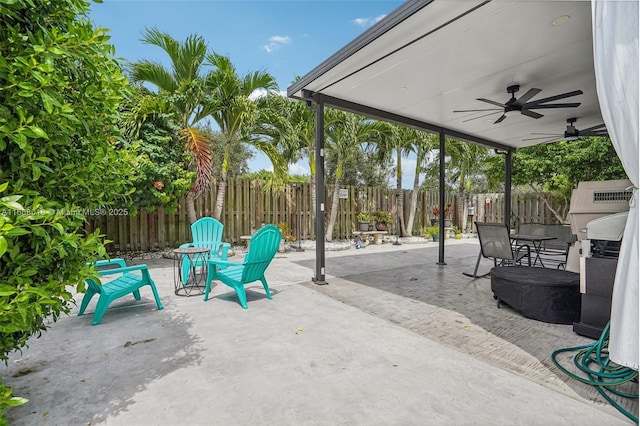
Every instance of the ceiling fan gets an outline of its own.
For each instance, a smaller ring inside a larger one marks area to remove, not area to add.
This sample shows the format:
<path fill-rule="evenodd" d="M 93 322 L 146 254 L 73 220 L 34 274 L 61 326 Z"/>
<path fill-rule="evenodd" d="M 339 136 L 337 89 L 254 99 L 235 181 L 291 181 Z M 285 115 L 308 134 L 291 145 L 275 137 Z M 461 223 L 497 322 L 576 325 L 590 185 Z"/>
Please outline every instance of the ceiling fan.
<path fill-rule="evenodd" d="M 507 87 L 507 92 L 512 96 L 506 103 L 502 103 L 483 98 L 476 99 L 490 104 L 500 108 L 465 110 L 452 111 L 455 113 L 462 112 L 469 112 L 492 111 L 491 113 L 465 120 L 465 122 L 477 119 L 501 112 L 504 112 L 493 124 L 501 123 L 507 116 L 507 112 L 518 111 L 522 114 L 530 117 L 536 119 L 543 117 L 543 115 L 531 110 L 538 109 L 565 108 L 579 107 L 580 103 L 548 103 L 555 101 L 583 94 L 582 90 L 577 90 L 541 99 L 529 101 L 535 96 L 543 90 L 535 88 L 530 89 L 523 95 L 516 100 L 515 94 L 520 88 L 519 84 Z"/>
<path fill-rule="evenodd" d="M 577 120 L 577 118 L 569 118 L 567 121 L 567 126 L 565 132 L 562 134 L 538 133 L 532 133 L 532 135 L 543 135 L 538 137 L 523 139 L 523 141 L 536 140 L 547 142 L 553 142 L 561 140 L 568 140 L 566 141 L 576 140 L 582 137 L 591 136 L 608 136 L 608 133 L 605 124 L 601 124 L 581 130 L 577 129 L 574 124 Z"/>

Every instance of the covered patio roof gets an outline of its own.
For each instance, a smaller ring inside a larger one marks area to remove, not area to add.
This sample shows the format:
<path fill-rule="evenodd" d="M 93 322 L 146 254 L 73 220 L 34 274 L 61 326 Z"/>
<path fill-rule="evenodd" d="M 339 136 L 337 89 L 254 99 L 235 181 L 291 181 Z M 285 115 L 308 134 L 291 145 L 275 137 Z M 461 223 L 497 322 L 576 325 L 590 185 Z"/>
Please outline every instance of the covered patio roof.
<path fill-rule="evenodd" d="M 589 1 L 539 1 L 417 0 L 406 2 L 374 26 L 316 67 L 288 88 L 288 97 L 306 100 L 321 100 L 325 105 L 434 132 L 444 131 L 448 136 L 499 148 L 519 148 L 543 142 L 533 133 L 564 134 L 568 118 L 577 118 L 576 127 L 582 130 L 603 123 L 596 91 L 592 42 L 591 5 Z M 504 121 L 495 123 L 505 109 L 477 99 L 482 98 L 503 104 L 511 98 L 506 87 L 518 85 L 517 99 L 531 89 L 542 90 L 530 98 L 530 102 L 581 89 L 582 94 L 550 103 L 581 103 L 577 108 L 531 109 L 544 116 L 536 119 L 516 111 L 507 112 Z M 455 111 L 497 108 L 493 111 L 459 112 Z"/>
<path fill-rule="evenodd" d="M 511 154 L 514 149 L 542 143 L 549 139 L 535 139 L 535 133 L 563 135 L 568 120 L 576 118 L 577 129 L 588 129 L 606 122 L 611 139 L 637 195 L 638 176 L 638 2 L 619 1 L 410 0 L 289 87 L 288 96 L 316 104 L 316 178 L 318 183 L 316 195 L 316 217 L 322 217 L 324 210 L 324 133 L 323 110 L 325 105 L 425 130 L 439 133 L 441 154 L 445 148 L 445 136 L 504 149 L 506 153 L 505 182 L 505 217 L 509 217 Z M 617 364 L 638 370 L 638 202 L 631 203 L 615 279 L 611 315 L 610 359 Z M 316 249 L 316 284 L 324 283 L 324 245 L 320 236 Z M 440 207 L 444 205 L 444 155 L 440 155 Z M 540 108 L 542 103 L 580 103 L 578 107 Z M 317 236 L 323 235 L 323 220 L 317 220 Z M 441 240 L 439 265 L 444 263 L 444 245 Z M 497 107 L 494 111 L 456 112 Z M 518 86 L 513 99 L 507 88 Z M 577 91 L 581 94 L 560 96 Z"/>
<path fill-rule="evenodd" d="M 511 176 L 511 153 L 515 149 L 550 141 L 549 135 L 563 136 L 569 119 L 576 119 L 575 128 L 586 129 L 603 124 L 596 88 L 592 35 L 591 6 L 590 1 L 464 0 L 414 0 L 406 2 L 289 87 L 287 96 L 316 104 L 316 216 L 324 215 L 324 136 L 323 107 L 328 106 L 439 134 L 441 152 L 445 152 L 445 136 L 500 149 L 506 153 L 505 170 L 505 218 L 510 217 Z M 321 241 L 317 246 L 316 282 L 324 283 L 324 246 Z M 444 154 L 440 158 L 440 208 L 444 207 Z M 540 105 L 574 103 L 574 107 L 544 108 Z M 324 235 L 323 221 L 316 221 L 316 235 Z M 444 264 L 444 243 L 441 241 L 438 264 Z M 443 238 L 444 221 L 441 216 L 440 233 Z"/>

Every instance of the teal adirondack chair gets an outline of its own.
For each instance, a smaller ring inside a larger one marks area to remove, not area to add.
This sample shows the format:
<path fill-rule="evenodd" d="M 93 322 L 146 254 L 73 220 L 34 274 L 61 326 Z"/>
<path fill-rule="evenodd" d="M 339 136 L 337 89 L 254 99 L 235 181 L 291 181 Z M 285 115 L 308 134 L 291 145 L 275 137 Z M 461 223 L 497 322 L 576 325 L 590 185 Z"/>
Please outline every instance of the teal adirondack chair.
<path fill-rule="evenodd" d="M 226 260 L 228 256 L 228 252 L 230 244 L 222 241 L 224 225 L 216 219 L 210 217 L 206 217 L 198 220 L 191 225 L 192 242 L 180 245 L 180 248 L 197 247 L 205 247 L 210 249 L 207 256 L 190 259 L 185 255 L 183 255 L 181 268 L 183 281 L 185 285 L 187 282 L 191 271 L 195 277 L 196 268 L 204 266 L 208 260 L 219 259 Z"/>
<path fill-rule="evenodd" d="M 121 275 L 110 281 L 103 283 L 98 279 L 92 278 L 88 278 L 85 280 L 88 286 L 87 290 L 81 304 L 78 316 L 83 315 L 86 308 L 94 295 L 99 294 L 99 298 L 95 310 L 92 325 L 97 325 L 101 320 L 111 302 L 128 294 L 131 292 L 136 300 L 140 300 L 140 288 L 147 285 L 151 287 L 158 309 L 162 311 L 163 307 L 154 282 L 150 276 L 147 265 L 143 265 L 127 266 L 124 260 L 119 259 L 103 260 L 99 261 L 94 264 L 98 268 L 111 265 L 117 265 L 117 268 L 98 270 L 98 275 Z"/>
<path fill-rule="evenodd" d="M 209 260 L 204 300 L 208 300 L 212 280 L 215 279 L 234 289 L 243 308 L 247 310 L 247 301 L 244 285 L 257 281 L 261 281 L 268 299 L 272 298 L 264 273 L 277 252 L 282 236 L 280 229 L 274 225 L 270 224 L 263 227 L 252 236 L 249 243 L 249 250 L 242 263 L 228 261 L 220 259 L 213 259 Z"/>

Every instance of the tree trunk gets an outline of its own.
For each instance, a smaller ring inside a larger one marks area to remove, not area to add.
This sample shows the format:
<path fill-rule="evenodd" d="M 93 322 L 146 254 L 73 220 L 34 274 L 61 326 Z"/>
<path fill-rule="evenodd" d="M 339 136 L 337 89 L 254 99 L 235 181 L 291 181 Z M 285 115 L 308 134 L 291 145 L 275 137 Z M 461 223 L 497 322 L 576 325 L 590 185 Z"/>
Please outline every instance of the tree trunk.
<path fill-rule="evenodd" d="M 403 208 L 404 203 L 403 199 L 404 195 L 402 190 L 399 190 L 397 199 L 398 203 L 397 209 L 398 211 L 398 216 L 400 224 L 400 237 L 404 237 L 408 235 L 407 229 L 406 228 L 406 224 L 404 220 L 404 206 Z"/>
<path fill-rule="evenodd" d="M 407 236 L 412 236 L 413 224 L 415 219 L 415 215 L 417 208 L 417 203 L 419 188 L 419 174 L 417 170 L 414 176 L 413 189 L 411 196 L 409 216 L 406 228 L 407 228 Z"/>
<path fill-rule="evenodd" d="M 222 171 L 217 195 L 215 209 L 213 217 L 218 220 L 222 222 L 221 218 L 227 186 L 227 171 Z"/>
<path fill-rule="evenodd" d="M 399 223 L 399 228 L 398 232 L 400 237 L 403 237 L 407 235 L 406 226 L 404 220 L 403 196 L 403 192 L 401 186 L 401 174 L 397 179 L 397 188 L 396 192 L 397 208 L 397 219 L 396 219 Z"/>
<path fill-rule="evenodd" d="M 543 201 L 543 204 L 549 208 L 549 209 L 559 222 L 560 223 L 566 224 L 566 222 L 559 212 L 558 212 L 552 207 L 544 193 L 538 190 L 534 185 L 530 184 L 529 185 L 537 195 L 541 197 Z"/>
<path fill-rule="evenodd" d="M 456 217 L 454 222 L 459 230 L 465 230 L 466 226 L 466 218 L 464 214 L 464 209 L 466 208 L 465 203 L 465 196 L 464 198 L 465 191 L 464 186 L 460 185 L 458 192 L 458 197 L 456 205 Z"/>
<path fill-rule="evenodd" d="M 398 149 L 396 160 L 396 194 L 397 212 L 397 216 L 396 220 L 399 226 L 398 233 L 401 238 L 407 235 L 406 225 L 404 219 L 403 197 L 402 184 L 402 176 L 401 153 Z"/>
<path fill-rule="evenodd" d="M 339 203 L 339 191 L 341 183 L 341 179 L 337 177 L 335 184 L 333 193 L 333 197 L 331 205 L 330 217 L 325 232 L 325 239 L 328 243 L 332 241 L 333 227 L 336 220 Z"/>
<path fill-rule="evenodd" d="M 196 196 L 191 190 L 186 194 L 185 201 L 187 217 L 190 224 L 192 224 L 198 220 L 197 215 L 195 209 L 195 202 Z"/>

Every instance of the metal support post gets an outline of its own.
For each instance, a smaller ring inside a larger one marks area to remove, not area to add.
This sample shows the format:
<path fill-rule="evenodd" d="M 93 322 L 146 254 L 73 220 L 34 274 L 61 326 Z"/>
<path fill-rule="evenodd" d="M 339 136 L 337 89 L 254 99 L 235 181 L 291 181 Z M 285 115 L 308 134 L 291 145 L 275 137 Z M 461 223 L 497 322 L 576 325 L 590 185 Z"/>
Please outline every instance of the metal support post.
<path fill-rule="evenodd" d="M 441 213 L 439 217 L 439 248 L 438 265 L 446 265 L 444 258 L 444 234 L 445 188 L 445 159 L 446 155 L 445 150 L 445 134 L 443 129 L 441 129 L 439 135 L 439 210 Z"/>
<path fill-rule="evenodd" d="M 325 171 L 324 148 L 324 103 L 320 100 L 316 100 L 315 108 L 316 118 L 316 141 L 315 152 L 316 174 L 316 254 L 315 275 L 312 279 L 315 284 L 320 285 L 324 285 L 328 284 L 325 280 L 325 229 L 324 225 L 325 207 L 325 184 L 324 175 Z"/>

